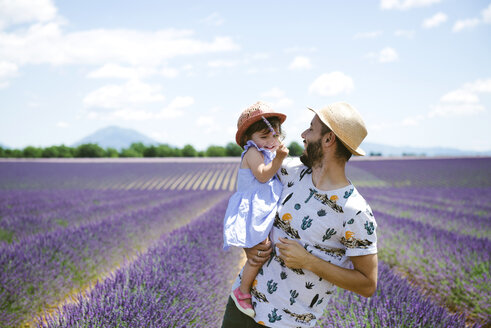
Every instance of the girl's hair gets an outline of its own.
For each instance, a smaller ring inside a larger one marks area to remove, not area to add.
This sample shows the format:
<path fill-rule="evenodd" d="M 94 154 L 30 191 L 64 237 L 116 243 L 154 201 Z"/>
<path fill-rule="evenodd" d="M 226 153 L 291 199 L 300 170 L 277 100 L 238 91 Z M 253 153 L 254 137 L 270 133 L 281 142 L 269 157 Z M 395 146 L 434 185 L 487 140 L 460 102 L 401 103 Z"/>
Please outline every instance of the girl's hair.
<path fill-rule="evenodd" d="M 266 130 L 269 131 L 269 128 L 265 122 L 261 119 L 251 125 L 246 131 L 243 136 L 242 144 L 245 144 L 252 136 L 255 132 L 262 131 Z M 281 122 L 279 118 L 274 116 L 266 118 L 275 130 L 278 130 L 280 137 L 285 137 L 284 133 L 281 128 Z"/>

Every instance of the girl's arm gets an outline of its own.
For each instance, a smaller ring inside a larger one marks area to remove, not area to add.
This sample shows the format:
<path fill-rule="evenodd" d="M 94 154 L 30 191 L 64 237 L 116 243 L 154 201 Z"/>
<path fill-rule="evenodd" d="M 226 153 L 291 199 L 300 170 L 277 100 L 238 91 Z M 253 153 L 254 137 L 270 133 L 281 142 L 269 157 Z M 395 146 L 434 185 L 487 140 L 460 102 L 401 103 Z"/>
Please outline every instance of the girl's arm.
<path fill-rule="evenodd" d="M 276 151 L 276 156 L 273 161 L 266 165 L 264 163 L 264 159 L 262 153 L 255 148 L 250 147 L 244 156 L 244 163 L 245 168 L 249 168 L 252 172 L 256 179 L 262 183 L 269 181 L 277 172 L 280 168 L 283 161 L 288 154 L 288 148 L 282 144 Z"/>

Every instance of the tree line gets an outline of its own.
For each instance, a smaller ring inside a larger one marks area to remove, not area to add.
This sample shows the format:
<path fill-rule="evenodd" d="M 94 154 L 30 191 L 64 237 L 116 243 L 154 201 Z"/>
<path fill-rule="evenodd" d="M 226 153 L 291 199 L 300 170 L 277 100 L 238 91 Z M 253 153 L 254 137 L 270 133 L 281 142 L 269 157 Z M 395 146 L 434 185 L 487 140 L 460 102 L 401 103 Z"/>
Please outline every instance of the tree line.
<path fill-rule="evenodd" d="M 0 147 L 0 157 L 7 158 L 85 158 L 108 157 L 114 158 L 121 157 L 125 158 L 132 157 L 235 157 L 240 156 L 243 150 L 240 146 L 231 142 L 224 146 L 211 145 L 205 150 L 197 150 L 191 145 L 186 145 L 182 148 L 174 147 L 167 144 L 151 145 L 145 145 L 139 141 L 131 144 L 128 148 L 124 148 L 120 150 L 111 147 L 105 148 L 101 148 L 98 144 L 92 143 L 83 144 L 75 147 L 71 147 L 63 145 L 46 147 L 47 148 L 28 146 L 22 149 L 12 149 Z M 300 156 L 303 151 L 303 147 L 295 141 L 288 146 L 291 156 Z"/>

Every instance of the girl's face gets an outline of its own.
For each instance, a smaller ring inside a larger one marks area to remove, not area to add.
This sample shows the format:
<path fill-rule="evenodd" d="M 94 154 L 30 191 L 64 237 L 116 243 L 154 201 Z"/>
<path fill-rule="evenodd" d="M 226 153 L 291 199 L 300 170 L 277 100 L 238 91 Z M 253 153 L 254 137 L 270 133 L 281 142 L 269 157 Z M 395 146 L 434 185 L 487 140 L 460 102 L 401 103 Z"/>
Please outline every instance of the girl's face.
<path fill-rule="evenodd" d="M 251 135 L 251 136 L 250 140 L 254 141 L 255 144 L 260 148 L 262 148 L 273 152 L 274 151 L 279 147 L 280 143 L 278 136 L 279 131 L 275 129 L 277 135 L 273 137 L 273 133 L 268 129 L 267 129 L 259 131 L 255 132 Z"/>

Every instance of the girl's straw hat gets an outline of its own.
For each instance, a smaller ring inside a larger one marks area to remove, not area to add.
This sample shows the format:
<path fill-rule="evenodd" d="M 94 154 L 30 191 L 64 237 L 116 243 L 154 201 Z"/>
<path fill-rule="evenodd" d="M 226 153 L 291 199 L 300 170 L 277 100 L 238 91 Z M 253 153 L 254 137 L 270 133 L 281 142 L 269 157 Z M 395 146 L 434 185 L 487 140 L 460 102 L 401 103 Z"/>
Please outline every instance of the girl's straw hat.
<path fill-rule="evenodd" d="M 359 147 L 363 140 L 367 134 L 367 130 L 364 122 L 359 112 L 351 105 L 345 102 L 336 102 L 325 107 L 319 110 L 308 108 L 318 115 L 320 119 L 327 127 L 331 129 L 334 133 L 348 149 L 353 154 L 359 156 L 364 156 L 366 152 Z"/>
<path fill-rule="evenodd" d="M 237 125 L 236 141 L 239 146 L 243 147 L 245 143 L 243 137 L 248 128 L 257 121 L 262 120 L 262 117 L 266 118 L 271 117 L 279 117 L 281 124 L 287 119 L 285 114 L 274 112 L 266 103 L 259 101 L 254 104 L 243 111 L 238 120 Z"/>

